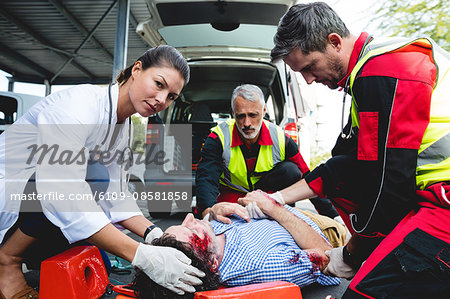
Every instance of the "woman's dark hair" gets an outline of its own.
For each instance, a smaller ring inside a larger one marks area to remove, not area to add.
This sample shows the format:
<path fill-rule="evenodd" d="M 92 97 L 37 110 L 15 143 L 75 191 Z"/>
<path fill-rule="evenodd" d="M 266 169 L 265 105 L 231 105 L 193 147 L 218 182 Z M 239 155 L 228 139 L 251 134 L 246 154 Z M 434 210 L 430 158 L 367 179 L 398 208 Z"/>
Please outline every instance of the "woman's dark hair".
<path fill-rule="evenodd" d="M 179 72 L 183 77 L 185 82 L 184 83 L 185 87 L 189 81 L 190 77 L 190 72 L 189 67 L 185 59 L 178 50 L 171 46 L 165 45 L 161 45 L 154 48 L 148 50 L 140 57 L 135 61 L 141 61 L 143 70 L 144 70 L 150 67 L 169 67 L 173 68 Z M 134 63 L 123 70 L 122 70 L 116 78 L 116 81 L 121 85 L 127 82 L 131 75 L 132 69 L 135 63 Z"/>
<path fill-rule="evenodd" d="M 152 241 L 152 245 L 171 247 L 178 249 L 191 259 L 191 265 L 204 272 L 206 275 L 201 279 L 203 283 L 202 285 L 194 286 L 196 291 L 197 292 L 218 289 L 220 282 L 219 274 L 217 269 L 213 269 L 213 266 L 211 257 L 212 253 L 210 252 L 196 252 L 190 243 L 178 241 L 173 235 L 165 234 L 161 237 Z M 183 295 L 179 295 L 167 289 L 151 280 L 145 273 L 140 270 L 136 269 L 137 271 L 132 284 L 137 298 L 145 299 L 162 298 L 166 299 L 175 298 L 194 298 L 194 293 L 186 293 Z"/>
<path fill-rule="evenodd" d="M 272 61 L 285 58 L 293 49 L 297 48 L 301 49 L 304 54 L 308 54 L 312 51 L 318 51 L 323 52 L 326 50 L 328 35 L 332 33 L 336 33 L 343 37 L 347 37 L 350 33 L 345 24 L 331 7 L 322 2 L 316 2 L 305 4 L 299 4 L 292 6 L 280 20 L 274 40 L 275 47 L 271 50 L 271 57 Z"/>

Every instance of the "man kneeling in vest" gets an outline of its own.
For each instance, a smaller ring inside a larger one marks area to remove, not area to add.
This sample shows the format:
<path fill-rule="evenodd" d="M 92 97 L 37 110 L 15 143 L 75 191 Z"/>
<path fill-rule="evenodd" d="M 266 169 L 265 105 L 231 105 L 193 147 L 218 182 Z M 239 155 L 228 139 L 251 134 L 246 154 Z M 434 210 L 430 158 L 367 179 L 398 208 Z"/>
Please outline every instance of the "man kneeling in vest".
<path fill-rule="evenodd" d="M 209 209 L 217 202 L 231 202 L 236 203 L 238 198 L 243 197 L 248 192 L 259 189 L 272 193 L 287 187 L 301 179 L 309 170 L 300 153 L 297 144 L 277 126 L 263 119 L 266 112 L 266 107 L 263 94 L 260 88 L 254 85 L 247 84 L 236 87 L 232 94 L 231 105 L 233 118 L 214 127 L 204 144 L 197 170 L 196 187 L 197 214 L 203 217 L 209 213 Z M 332 218 L 339 217 L 337 212 L 328 199 L 314 198 L 312 202 L 320 214 L 328 216 Z M 282 198 L 278 197 L 279 193 L 275 193 L 274 197 L 282 203 Z"/>

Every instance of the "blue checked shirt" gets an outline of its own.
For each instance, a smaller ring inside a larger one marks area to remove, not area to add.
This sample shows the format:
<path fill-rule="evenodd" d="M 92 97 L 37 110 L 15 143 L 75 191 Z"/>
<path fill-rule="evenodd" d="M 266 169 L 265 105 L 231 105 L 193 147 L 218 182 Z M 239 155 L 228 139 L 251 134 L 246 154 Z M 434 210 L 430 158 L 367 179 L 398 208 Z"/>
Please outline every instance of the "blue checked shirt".
<path fill-rule="evenodd" d="M 321 273 L 317 266 L 312 264 L 305 251 L 298 247 L 295 241 L 288 231 L 275 221 L 266 219 L 257 220 L 253 219 L 248 223 L 243 219 L 235 217 L 230 225 L 215 221 L 211 222 L 216 235 L 224 233 L 226 239 L 223 258 L 219 268 L 222 284 L 230 286 L 236 286 L 281 280 L 297 284 L 301 287 L 317 282 L 322 285 L 336 285 L 340 283 L 340 279 L 327 276 Z M 288 206 L 284 206 L 290 211 L 309 225 L 326 240 L 320 228 L 309 218 L 302 213 Z"/>

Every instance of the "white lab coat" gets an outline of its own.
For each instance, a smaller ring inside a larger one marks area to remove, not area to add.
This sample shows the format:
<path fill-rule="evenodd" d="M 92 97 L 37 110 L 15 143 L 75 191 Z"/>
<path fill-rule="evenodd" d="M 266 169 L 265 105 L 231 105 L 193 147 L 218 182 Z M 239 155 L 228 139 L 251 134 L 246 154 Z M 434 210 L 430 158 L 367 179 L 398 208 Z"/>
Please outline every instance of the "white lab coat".
<path fill-rule="evenodd" d="M 108 87 L 100 87 L 92 85 L 81 85 L 52 94 L 34 106 L 0 136 L 0 242 L 5 234 L 18 218 L 21 201 L 11 200 L 11 194 L 21 194 L 31 174 L 36 173 L 36 187 L 39 194 L 62 194 L 66 197 L 70 194 L 93 194 L 85 179 L 87 163 L 51 164 L 45 163 L 50 155 L 46 155 L 42 163 L 36 163 L 40 155 L 35 155 L 31 161 L 29 145 L 59 144 L 58 154 L 68 149 L 75 153 L 81 151 L 89 158 L 88 152 L 93 150 L 105 140 L 101 150 L 109 149 L 112 153 L 126 149 L 129 141 L 129 126 L 127 118 L 114 144 L 110 144 L 111 139 L 117 119 L 118 85 L 111 86 L 112 109 L 111 126 L 108 131 L 110 105 L 108 97 Z M 105 165 L 109 171 L 110 181 L 107 192 L 116 195 L 123 191 L 128 195 L 125 200 L 99 201 L 99 205 L 94 201 L 82 201 L 66 200 L 62 202 L 47 200 L 41 201 L 43 213 L 54 224 L 59 227 L 70 243 L 88 238 L 109 223 L 117 223 L 142 213 L 128 191 L 125 180 L 126 174 L 124 169 L 117 163 L 112 162 Z"/>

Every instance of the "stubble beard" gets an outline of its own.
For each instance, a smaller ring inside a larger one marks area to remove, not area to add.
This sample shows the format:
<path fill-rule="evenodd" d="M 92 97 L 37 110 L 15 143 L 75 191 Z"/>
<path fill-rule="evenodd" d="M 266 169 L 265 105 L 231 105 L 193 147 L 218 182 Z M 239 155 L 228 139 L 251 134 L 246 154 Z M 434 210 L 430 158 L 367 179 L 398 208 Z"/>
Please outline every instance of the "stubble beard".
<path fill-rule="evenodd" d="M 328 65 L 332 72 L 336 74 L 330 83 L 331 86 L 328 87 L 331 89 L 336 89 L 340 86 L 338 86 L 338 82 L 342 80 L 345 76 L 343 64 L 337 59 L 339 58 L 333 58 L 328 61 Z"/>

